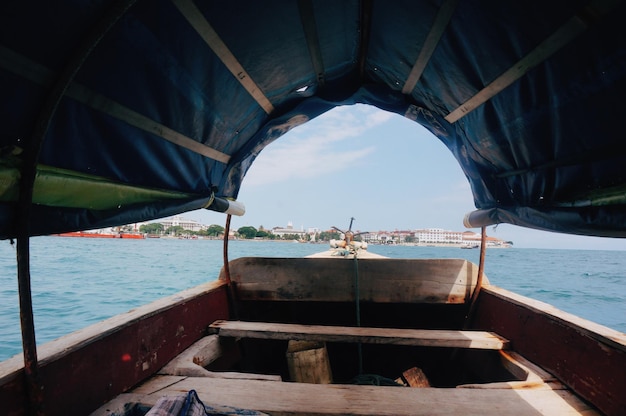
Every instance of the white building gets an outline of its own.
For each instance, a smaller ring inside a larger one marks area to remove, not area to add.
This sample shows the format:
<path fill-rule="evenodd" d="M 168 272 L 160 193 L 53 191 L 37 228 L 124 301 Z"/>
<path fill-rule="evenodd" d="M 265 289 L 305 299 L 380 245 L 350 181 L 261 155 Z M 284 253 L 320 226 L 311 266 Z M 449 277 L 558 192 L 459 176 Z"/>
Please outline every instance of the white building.
<path fill-rule="evenodd" d="M 270 232 L 280 238 L 282 238 L 286 235 L 294 235 L 298 236 L 299 239 L 303 239 L 307 232 L 302 229 L 300 230 L 294 229 L 293 226 L 292 222 L 288 222 L 287 228 L 275 227 Z"/>
<path fill-rule="evenodd" d="M 428 229 L 416 230 L 415 233 L 416 243 L 434 244 L 461 244 L 463 241 L 463 232 L 451 231 L 438 228 L 430 228 Z"/>
<path fill-rule="evenodd" d="M 162 224 L 165 230 L 171 227 L 175 226 L 179 226 L 186 230 L 195 232 L 206 229 L 207 226 L 191 219 L 187 219 L 177 215 L 172 217 L 164 218 L 155 222 Z"/>
<path fill-rule="evenodd" d="M 361 236 L 364 241 L 368 243 L 375 244 L 393 244 L 398 241 L 395 241 L 393 233 L 384 231 L 380 231 L 376 232 L 370 232 L 362 234 Z"/>

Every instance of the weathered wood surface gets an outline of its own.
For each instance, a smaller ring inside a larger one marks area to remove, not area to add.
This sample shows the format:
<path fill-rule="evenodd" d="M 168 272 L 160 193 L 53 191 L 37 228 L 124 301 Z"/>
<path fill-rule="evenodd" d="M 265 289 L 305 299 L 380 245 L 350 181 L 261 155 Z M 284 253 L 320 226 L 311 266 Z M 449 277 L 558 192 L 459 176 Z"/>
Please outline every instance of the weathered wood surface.
<path fill-rule="evenodd" d="M 256 322 L 232 321 L 217 321 L 209 325 L 211 329 L 217 331 L 220 336 L 228 337 L 312 341 L 341 342 L 357 342 L 377 344 L 385 344 L 438 347 L 490 349 L 500 350 L 508 347 L 508 341 L 496 334 L 482 331 L 434 330 L 357 327 L 309 325 Z"/>
<path fill-rule="evenodd" d="M 219 341 L 219 337 L 215 335 L 204 337 L 192 345 L 159 370 L 159 374 L 173 375 L 202 376 L 207 370 L 203 368 L 222 355 L 222 348 Z"/>
<path fill-rule="evenodd" d="M 295 300 L 345 302 L 354 300 L 355 261 L 338 258 L 255 258 L 247 257 L 231 261 L 229 267 L 232 281 L 235 283 L 238 299 L 243 300 L 266 300 L 289 301 Z M 478 267 L 472 263 L 461 259 L 383 259 L 363 259 L 358 261 L 358 271 L 361 302 L 433 303 L 455 304 L 468 302 L 475 287 Z"/>
<path fill-rule="evenodd" d="M 514 390 L 414 388 L 370 386 L 295 383 L 249 380 L 232 380 L 224 379 L 155 377 L 127 396 L 127 400 L 152 405 L 162 396 L 185 394 L 193 388 L 197 391 L 201 400 L 208 405 L 230 406 L 245 409 L 252 409 L 275 415 L 450 415 L 456 414 L 489 416 L 494 415 L 593 415 L 598 414 L 566 390 L 553 391 L 548 389 L 526 390 Z M 91 416 L 99 416 L 108 414 L 100 411 Z M 109 404 L 101 409 L 112 408 L 114 404 Z M 124 400 L 120 396 L 117 406 Z"/>
<path fill-rule="evenodd" d="M 423 388 L 430 387 L 430 383 L 427 377 L 421 369 L 417 367 L 413 367 L 403 372 L 401 377 L 396 381 L 409 387 L 416 388 Z"/>
<path fill-rule="evenodd" d="M 325 384 L 332 383 L 332 372 L 328 355 L 325 343 L 321 342 L 300 341 L 290 340 L 288 346 L 286 357 L 291 381 L 308 383 Z"/>
<path fill-rule="evenodd" d="M 562 311 L 548 304 L 521 296 L 506 290 L 490 285 L 481 289 L 474 327 L 495 332 L 511 340 L 517 352 L 551 373 L 575 392 L 591 402 L 607 415 L 626 415 L 626 355 L 626 334 L 611 329 Z"/>
<path fill-rule="evenodd" d="M 203 338 L 192 345 L 159 370 L 157 374 L 164 375 L 204 377 L 233 378 L 244 378 L 262 380 L 269 380 L 282 381 L 281 377 L 277 375 L 271 375 L 235 372 L 218 372 L 210 371 L 203 368 L 221 356 L 224 352 L 218 336 L 216 335 L 210 335 Z"/>
<path fill-rule="evenodd" d="M 162 299 L 93 325 L 38 347 L 41 380 L 44 386 L 44 399 L 46 415 L 80 415 L 87 414 L 102 403 L 112 398 L 147 378 L 203 335 L 208 324 L 216 319 L 228 318 L 228 307 L 225 288 L 222 282 L 211 282 Z M 23 388 L 23 363 L 17 357 L 0 365 L 0 414 L 16 415 L 23 414 L 26 398 Z"/>

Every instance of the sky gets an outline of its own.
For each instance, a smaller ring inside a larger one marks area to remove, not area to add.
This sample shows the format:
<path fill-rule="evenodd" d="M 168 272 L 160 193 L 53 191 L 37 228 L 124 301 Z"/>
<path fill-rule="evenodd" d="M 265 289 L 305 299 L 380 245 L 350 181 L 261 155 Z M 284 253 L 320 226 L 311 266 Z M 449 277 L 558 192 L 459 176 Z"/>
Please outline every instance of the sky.
<path fill-rule="evenodd" d="M 475 209 L 469 183 L 451 152 L 434 136 L 420 125 L 406 118 L 364 104 L 338 107 L 292 130 L 264 149 L 246 175 L 237 199 L 247 207 L 245 215 L 231 219 L 231 229 L 249 226 L 260 228 L 286 227 L 289 222 L 298 229 L 318 228 L 325 231 L 333 226 L 346 230 L 351 218 L 355 218 L 352 230 L 369 232 L 434 228 L 456 231 L 467 231 L 462 222 L 465 214 Z M 487 235 L 514 243 L 515 248 L 547 248 L 626 250 L 626 239 L 587 237 L 540 231 L 506 224 L 487 227 Z M 225 225 L 225 215 L 206 210 L 189 212 L 182 216 L 207 224 Z"/>

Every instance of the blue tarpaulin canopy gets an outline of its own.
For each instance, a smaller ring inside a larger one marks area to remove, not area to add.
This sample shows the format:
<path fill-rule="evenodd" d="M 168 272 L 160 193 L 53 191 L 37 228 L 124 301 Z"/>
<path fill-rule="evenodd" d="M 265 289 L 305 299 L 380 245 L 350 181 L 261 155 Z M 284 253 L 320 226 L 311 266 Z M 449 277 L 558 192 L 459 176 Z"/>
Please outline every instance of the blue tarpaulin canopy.
<path fill-rule="evenodd" d="M 224 1 L 194 0 L 112 1 L 63 0 L 34 2 L 6 1 L 0 7 L 0 238 L 14 237 L 26 206 L 30 236 L 140 222 L 204 207 L 222 212 L 231 208 L 246 172 L 263 148 L 291 129 L 339 105 L 365 103 L 399 114 L 425 126 L 452 151 L 469 181 L 477 210 L 468 218 L 471 225 L 506 223 L 566 233 L 626 237 L 626 147 L 622 118 L 626 112 L 626 8 L 621 1 L 379 0 L 347 1 L 316 0 Z M 408 178 L 407 193 L 419 178 Z"/>

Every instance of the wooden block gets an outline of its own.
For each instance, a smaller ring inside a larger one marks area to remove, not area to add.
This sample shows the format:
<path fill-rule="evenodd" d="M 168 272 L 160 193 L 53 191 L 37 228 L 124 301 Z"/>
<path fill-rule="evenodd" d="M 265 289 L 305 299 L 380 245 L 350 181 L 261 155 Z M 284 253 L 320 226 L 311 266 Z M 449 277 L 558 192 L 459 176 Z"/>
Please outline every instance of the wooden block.
<path fill-rule="evenodd" d="M 286 355 L 290 376 L 292 381 L 304 383 L 327 384 L 332 383 L 332 373 L 325 343 L 321 342 L 299 341 L 289 341 L 288 348 Z"/>
<path fill-rule="evenodd" d="M 405 383 L 402 383 L 411 387 L 415 387 L 419 388 L 430 387 L 430 383 L 426 376 L 420 368 L 414 367 L 403 372 L 402 377 L 401 377 Z"/>

